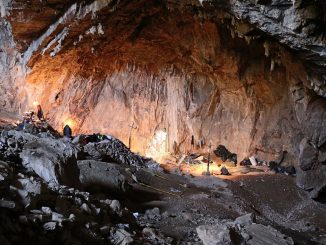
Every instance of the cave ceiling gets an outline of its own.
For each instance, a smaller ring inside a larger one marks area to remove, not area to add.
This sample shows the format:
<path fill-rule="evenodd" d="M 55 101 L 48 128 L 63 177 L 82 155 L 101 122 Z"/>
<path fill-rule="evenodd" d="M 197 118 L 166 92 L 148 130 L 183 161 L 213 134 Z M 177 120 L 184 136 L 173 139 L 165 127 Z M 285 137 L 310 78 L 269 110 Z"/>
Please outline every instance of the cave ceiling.
<path fill-rule="evenodd" d="M 128 0 L 69 1 L 55 0 L 42 1 L 34 0 L 30 1 L 16 0 L 8 3 L 10 10 L 8 16 L 12 29 L 14 39 L 25 63 L 32 69 L 44 57 L 51 57 L 65 53 L 72 55 L 72 50 L 79 53 L 77 62 L 90 69 L 94 69 L 89 59 L 93 59 L 104 54 L 117 62 L 130 62 L 134 61 L 141 64 L 178 64 L 185 67 L 198 62 L 191 53 L 197 52 L 190 45 L 186 46 L 182 40 L 177 40 L 174 34 L 168 26 L 177 23 L 177 28 L 173 31 L 178 32 L 183 29 L 190 33 L 196 21 L 222 25 L 229 29 L 233 28 L 238 36 L 248 39 L 258 39 L 276 41 L 288 49 L 304 63 L 311 81 L 311 87 L 320 95 L 324 96 L 326 91 L 325 79 L 326 75 L 325 18 L 326 9 L 324 0 L 314 1 L 298 1 L 280 0 L 258 1 L 248 0 L 244 1 L 232 0 L 199 1 L 147 0 L 132 1 Z M 212 64 L 206 59 L 207 69 L 212 70 L 216 64 Z M 82 46 L 92 46 L 90 55 Z M 182 36 L 187 40 L 187 32 Z"/>

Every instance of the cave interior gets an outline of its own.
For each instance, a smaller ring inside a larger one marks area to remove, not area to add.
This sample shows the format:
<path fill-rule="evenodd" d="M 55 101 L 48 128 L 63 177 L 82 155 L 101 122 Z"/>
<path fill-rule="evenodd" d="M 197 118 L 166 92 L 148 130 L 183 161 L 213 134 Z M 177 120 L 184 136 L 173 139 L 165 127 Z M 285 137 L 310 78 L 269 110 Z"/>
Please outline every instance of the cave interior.
<path fill-rule="evenodd" d="M 0 5 L 0 195 L 0 244 L 27 243 L 50 244 L 54 242 L 66 244 L 261 244 L 326 244 L 326 4 L 323 0 L 73 0 L 1 0 Z"/>

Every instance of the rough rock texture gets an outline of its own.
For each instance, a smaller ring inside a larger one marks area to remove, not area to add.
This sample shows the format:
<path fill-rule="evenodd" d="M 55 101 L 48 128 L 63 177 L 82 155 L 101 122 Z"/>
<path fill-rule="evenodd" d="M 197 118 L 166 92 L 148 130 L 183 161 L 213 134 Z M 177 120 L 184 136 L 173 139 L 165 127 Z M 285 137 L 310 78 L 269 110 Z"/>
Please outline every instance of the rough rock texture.
<path fill-rule="evenodd" d="M 73 132 L 99 132 L 112 134 L 127 144 L 131 135 L 131 148 L 156 158 L 168 151 L 188 151 L 192 134 L 197 141 L 202 138 L 205 144 L 212 143 L 214 147 L 222 143 L 232 152 L 238 153 L 239 162 L 246 156 L 255 154 L 261 159 L 274 160 L 287 151 L 284 164 L 299 166 L 300 143 L 304 137 L 318 152 L 318 160 L 313 169 L 303 168 L 298 179 L 299 186 L 319 193 L 325 184 L 322 180 L 325 142 L 326 138 L 325 115 L 325 2 L 321 0 L 315 1 L 261 0 L 167 1 L 142 0 L 138 1 L 121 0 L 69 1 L 60 1 L 51 4 L 43 1 L 6 1 L 1 6 L 1 16 L 6 17 L 1 26 L 1 45 L 8 43 L 7 47 L 13 48 L 12 38 L 17 42 L 12 54 L 7 48 L 2 54 L 1 66 L 7 78 L 2 86 L 11 89 L 21 82 L 19 73 L 27 71 L 24 85 L 14 89 L 12 97 L 4 96 L 5 109 L 18 110 L 17 100 L 25 110 L 36 100 L 40 102 L 52 124 L 59 130 L 67 119 L 74 120 Z M 23 65 L 21 72 L 16 72 L 10 61 Z M 305 166 L 311 165 L 305 154 L 300 154 Z M 133 121 L 137 128 L 130 131 L 130 125 Z M 21 52 L 20 58 L 15 52 Z"/>
<path fill-rule="evenodd" d="M 196 230 L 200 238 L 205 245 L 232 244 L 253 244 L 261 245 L 270 244 L 281 244 L 279 245 L 294 244 L 291 238 L 287 237 L 272 227 L 254 223 L 253 216 L 252 214 L 248 214 L 243 216 L 238 217 L 234 222 L 226 222 L 212 226 L 199 226 Z"/>
<path fill-rule="evenodd" d="M 15 112 L 19 111 L 20 107 L 20 103 L 23 103 L 24 98 L 19 97 L 17 89 L 24 81 L 22 78 L 22 68 L 19 61 L 19 54 L 16 49 L 15 44 L 12 37 L 11 26 L 7 21 L 0 17 L 0 75 L 0 101 L 1 111 L 5 110 L 8 112 Z"/>
<path fill-rule="evenodd" d="M 82 186 L 95 188 L 100 187 L 110 190 L 110 189 L 115 191 L 124 192 L 128 190 L 129 186 L 124 175 L 121 174 L 121 170 L 118 165 L 110 163 L 105 162 L 101 162 L 93 160 L 83 160 L 78 162 L 78 167 L 80 171 L 80 175 L 79 178 Z"/>
<path fill-rule="evenodd" d="M 78 186 L 79 171 L 77 166 L 78 150 L 70 142 L 59 139 L 36 138 L 34 141 L 29 142 L 25 144 L 20 156 L 22 160 L 22 164 L 27 168 L 31 168 L 42 178 L 47 182 L 57 184 L 63 184 L 73 186 Z"/>
<path fill-rule="evenodd" d="M 140 167 L 144 166 L 144 160 L 138 155 L 133 153 L 119 140 L 109 135 L 108 139 L 102 141 L 97 143 L 89 143 L 84 146 L 84 152 L 91 156 L 94 159 L 105 161 L 113 161 L 118 163 L 132 166 L 136 167 Z"/>

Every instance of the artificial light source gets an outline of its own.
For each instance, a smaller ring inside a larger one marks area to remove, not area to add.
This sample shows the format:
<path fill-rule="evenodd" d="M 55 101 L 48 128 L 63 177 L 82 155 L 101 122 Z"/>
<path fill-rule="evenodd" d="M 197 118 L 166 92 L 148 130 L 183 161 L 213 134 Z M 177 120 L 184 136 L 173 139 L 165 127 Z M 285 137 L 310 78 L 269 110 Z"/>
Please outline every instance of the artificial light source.
<path fill-rule="evenodd" d="M 73 119 L 69 118 L 65 120 L 64 121 L 64 126 L 68 125 L 71 129 L 74 129 L 76 127 L 76 123 Z"/>
<path fill-rule="evenodd" d="M 40 106 L 40 103 L 36 101 L 34 101 L 33 104 L 34 107 L 38 106 L 39 104 Z"/>

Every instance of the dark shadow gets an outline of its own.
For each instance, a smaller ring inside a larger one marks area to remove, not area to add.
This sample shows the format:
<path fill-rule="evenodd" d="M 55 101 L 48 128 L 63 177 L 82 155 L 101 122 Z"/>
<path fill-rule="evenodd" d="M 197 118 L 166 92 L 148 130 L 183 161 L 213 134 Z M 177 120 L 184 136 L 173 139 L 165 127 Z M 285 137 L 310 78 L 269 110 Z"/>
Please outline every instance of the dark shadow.
<path fill-rule="evenodd" d="M 143 212 L 148 209 L 156 207 L 157 205 L 150 207 L 147 203 L 152 201 L 156 201 L 161 199 L 159 193 L 155 193 L 150 191 L 136 189 L 132 189 L 123 195 L 116 197 L 120 200 L 122 200 L 125 205 L 133 212 L 137 211 L 138 212 Z"/>
<path fill-rule="evenodd" d="M 324 187 L 319 191 L 318 196 L 318 197 L 314 199 L 316 201 L 321 203 L 326 204 L 326 186 Z"/>

